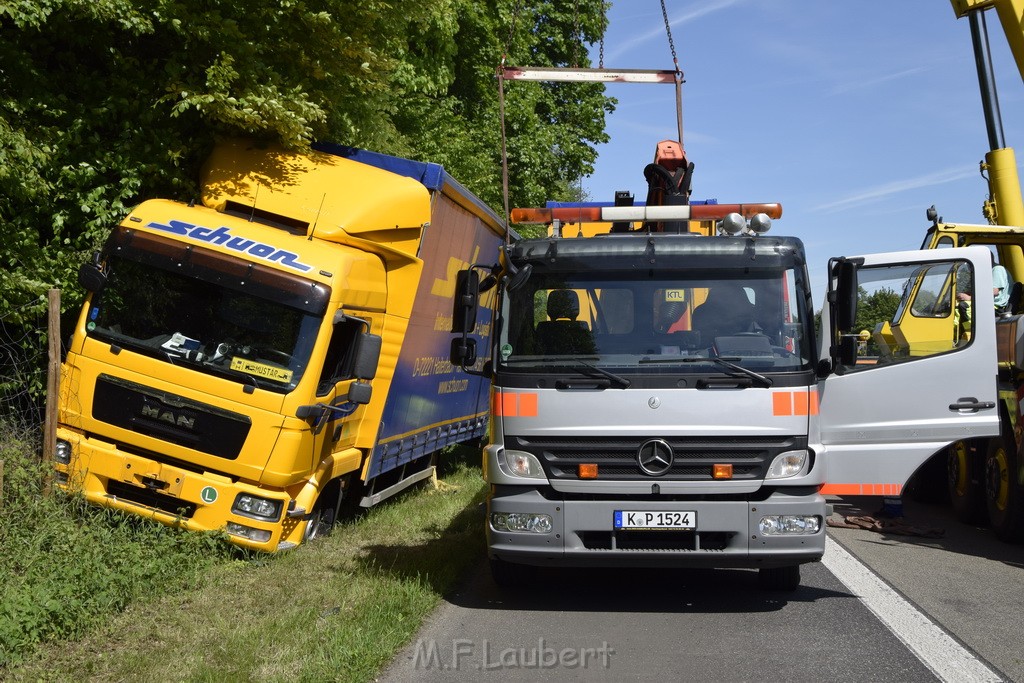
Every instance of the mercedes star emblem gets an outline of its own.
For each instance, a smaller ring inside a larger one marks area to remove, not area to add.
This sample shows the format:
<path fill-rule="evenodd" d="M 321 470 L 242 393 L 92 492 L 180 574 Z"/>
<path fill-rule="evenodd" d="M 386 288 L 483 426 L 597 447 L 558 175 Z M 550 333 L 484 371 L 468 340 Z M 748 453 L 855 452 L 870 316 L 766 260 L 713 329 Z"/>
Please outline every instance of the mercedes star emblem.
<path fill-rule="evenodd" d="M 666 441 L 659 439 L 652 439 L 641 445 L 637 453 L 637 460 L 640 467 L 647 475 L 658 476 L 665 474 L 671 467 L 673 462 L 673 452 L 671 447 Z"/>

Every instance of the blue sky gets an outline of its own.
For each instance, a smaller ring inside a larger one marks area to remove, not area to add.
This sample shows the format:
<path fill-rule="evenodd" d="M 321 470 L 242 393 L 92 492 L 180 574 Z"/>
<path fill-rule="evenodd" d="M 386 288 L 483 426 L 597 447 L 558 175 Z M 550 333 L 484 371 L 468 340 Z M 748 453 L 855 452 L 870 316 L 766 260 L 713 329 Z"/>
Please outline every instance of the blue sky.
<path fill-rule="evenodd" d="M 980 207 L 988 191 L 977 164 L 989 151 L 967 19 L 957 19 L 947 0 L 666 0 L 674 42 L 686 82 L 683 87 L 684 149 L 695 165 L 693 198 L 735 202 L 782 202 L 784 214 L 773 226 L 773 233 L 799 236 L 807 247 L 816 308 L 821 306 L 828 257 L 918 248 L 927 227 L 925 210 L 934 203 L 946 221 L 984 223 Z M 607 93 L 620 101 L 606 121 L 610 142 L 600 147 L 594 174 L 584 180 L 584 188 L 592 200 L 610 200 L 617 189 L 629 189 L 642 201 L 646 191 L 642 173 L 660 139 L 677 139 L 674 90 L 671 85 L 609 84 Z M 604 68 L 672 69 L 673 64 L 658 0 L 614 0 L 604 50 Z M 987 18 L 1006 142 L 1024 159 L 1024 88 L 994 11 Z"/>

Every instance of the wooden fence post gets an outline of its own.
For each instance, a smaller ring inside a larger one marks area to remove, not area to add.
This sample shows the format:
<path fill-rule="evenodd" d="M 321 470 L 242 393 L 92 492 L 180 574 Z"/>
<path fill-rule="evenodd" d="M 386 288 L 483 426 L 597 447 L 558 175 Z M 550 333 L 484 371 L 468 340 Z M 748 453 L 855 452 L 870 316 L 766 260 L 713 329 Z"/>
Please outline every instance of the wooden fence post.
<path fill-rule="evenodd" d="M 48 294 L 48 362 L 46 408 L 44 426 L 43 458 L 45 463 L 52 464 L 56 445 L 57 411 L 60 381 L 60 289 L 49 289 Z M 48 495 L 51 487 L 51 477 L 47 476 L 44 486 L 44 495 Z"/>

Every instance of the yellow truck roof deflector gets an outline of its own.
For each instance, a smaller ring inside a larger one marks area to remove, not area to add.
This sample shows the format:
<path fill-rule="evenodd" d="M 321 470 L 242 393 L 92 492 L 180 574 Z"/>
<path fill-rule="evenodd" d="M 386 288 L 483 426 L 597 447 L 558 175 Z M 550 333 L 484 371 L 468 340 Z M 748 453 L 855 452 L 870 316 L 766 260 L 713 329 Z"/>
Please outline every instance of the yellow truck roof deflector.
<path fill-rule="evenodd" d="M 344 242 L 346 233 L 350 235 L 398 229 L 420 228 L 431 220 L 430 191 L 417 180 L 335 155 L 318 152 L 294 153 L 274 145 L 233 139 L 217 145 L 203 169 L 202 202 L 217 211 L 251 209 L 260 213 L 286 217 L 306 227 L 305 235 L 312 229 L 318 239 Z"/>

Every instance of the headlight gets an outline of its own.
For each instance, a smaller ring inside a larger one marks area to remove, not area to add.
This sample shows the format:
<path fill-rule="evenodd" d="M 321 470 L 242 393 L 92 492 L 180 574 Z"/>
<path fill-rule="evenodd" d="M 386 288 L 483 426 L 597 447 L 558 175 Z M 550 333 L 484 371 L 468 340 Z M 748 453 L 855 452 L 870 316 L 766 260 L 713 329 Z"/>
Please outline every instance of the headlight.
<path fill-rule="evenodd" d="M 72 456 L 72 446 L 67 440 L 57 439 L 54 454 L 54 460 L 58 463 L 67 465 L 69 464 Z"/>
<path fill-rule="evenodd" d="M 539 460 L 536 456 L 530 453 L 522 451 L 505 449 L 499 457 L 499 463 L 508 475 L 519 477 L 534 478 L 545 479 L 544 472 Z"/>
<path fill-rule="evenodd" d="M 759 530 L 761 534 L 766 536 L 785 535 L 807 535 L 816 534 L 821 528 L 821 517 L 812 515 L 770 515 L 762 518 L 759 523 Z"/>
<path fill-rule="evenodd" d="M 271 521 L 277 521 L 280 517 L 282 506 L 282 502 L 263 498 L 246 494 L 239 494 L 236 499 L 232 508 L 232 512 L 245 516 Z"/>
<path fill-rule="evenodd" d="M 775 457 L 768 470 L 765 479 L 777 479 L 793 477 L 802 473 L 808 461 L 808 451 L 804 450 L 792 451 L 782 453 Z"/>
<path fill-rule="evenodd" d="M 250 527 L 233 522 L 226 522 L 225 531 L 229 534 L 242 537 L 260 543 L 264 543 L 270 540 L 272 533 L 268 530 L 258 529 Z"/>
<path fill-rule="evenodd" d="M 553 527 L 551 516 L 543 513 L 491 513 L 491 527 L 496 531 L 521 532 L 529 532 L 543 534 L 550 533 Z"/>

